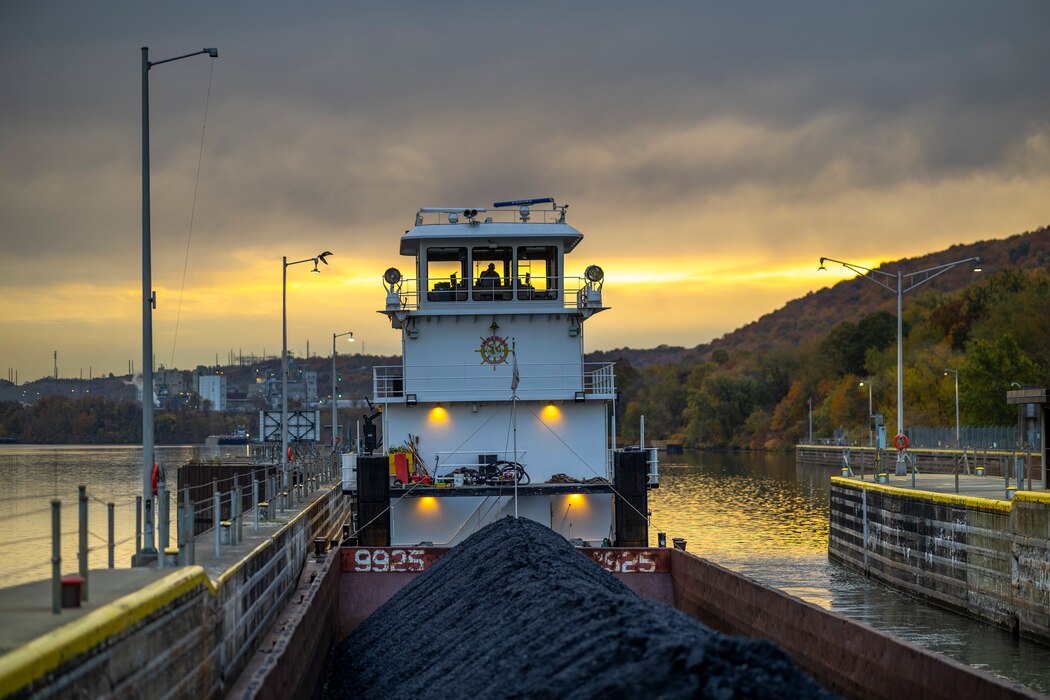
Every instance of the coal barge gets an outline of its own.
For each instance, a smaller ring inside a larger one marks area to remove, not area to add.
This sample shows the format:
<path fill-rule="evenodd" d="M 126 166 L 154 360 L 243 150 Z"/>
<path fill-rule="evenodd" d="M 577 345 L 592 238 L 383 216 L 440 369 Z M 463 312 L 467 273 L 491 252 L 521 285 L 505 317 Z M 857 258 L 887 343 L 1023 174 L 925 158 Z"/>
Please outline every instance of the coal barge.
<path fill-rule="evenodd" d="M 768 587 L 688 553 L 685 542 L 650 548 L 647 493 L 659 483 L 655 450 L 616 450 L 614 367 L 583 363 L 583 323 L 603 309 L 603 270 L 591 264 L 580 277 L 567 276 L 565 258 L 583 239 L 566 221 L 566 208 L 546 198 L 497 203 L 492 209 L 422 208 L 401 241 L 401 253 L 414 258 L 413 277 L 387 269 L 385 314 L 401 333 L 403 362 L 374 370 L 374 400 L 381 408 L 384 448 L 369 430 L 360 454 L 344 455 L 343 491 L 355 499 L 354 519 L 342 544 L 308 563 L 301 595 L 239 682 L 232 695 L 278 696 L 292 692 L 381 697 L 596 697 L 652 694 L 670 697 L 822 697 L 828 691 L 855 698 L 1038 697 L 1025 690 Z M 712 631 L 772 641 L 775 645 L 725 637 Z M 683 626 L 686 615 L 709 627 Z M 611 581 L 595 581 L 597 568 Z M 812 684 L 795 664 L 821 684 Z"/>

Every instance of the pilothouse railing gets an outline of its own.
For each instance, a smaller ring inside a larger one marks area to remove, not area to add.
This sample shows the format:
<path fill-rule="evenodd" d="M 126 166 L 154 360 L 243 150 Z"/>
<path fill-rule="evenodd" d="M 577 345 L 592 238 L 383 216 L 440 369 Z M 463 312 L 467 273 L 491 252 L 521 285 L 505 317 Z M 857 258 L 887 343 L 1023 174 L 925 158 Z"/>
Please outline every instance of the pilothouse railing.
<path fill-rule="evenodd" d="M 505 400 L 511 396 L 511 365 L 504 365 L 494 369 L 488 365 L 470 364 L 403 366 L 377 366 L 373 368 L 373 394 L 376 400 L 455 401 Z M 611 398 L 616 394 L 614 363 L 521 363 L 519 367 L 519 384 L 517 392 L 519 398 L 542 398 L 574 400 L 585 400 L 589 397 Z"/>
<path fill-rule="evenodd" d="M 583 277 L 532 277 L 515 279 L 511 277 L 460 279 L 450 276 L 427 278 L 404 278 L 398 284 L 396 292 L 401 309 L 412 310 L 434 303 L 453 307 L 457 304 L 473 302 L 498 303 L 533 306 L 553 306 L 566 309 L 583 308 L 593 301 L 594 284 Z"/>

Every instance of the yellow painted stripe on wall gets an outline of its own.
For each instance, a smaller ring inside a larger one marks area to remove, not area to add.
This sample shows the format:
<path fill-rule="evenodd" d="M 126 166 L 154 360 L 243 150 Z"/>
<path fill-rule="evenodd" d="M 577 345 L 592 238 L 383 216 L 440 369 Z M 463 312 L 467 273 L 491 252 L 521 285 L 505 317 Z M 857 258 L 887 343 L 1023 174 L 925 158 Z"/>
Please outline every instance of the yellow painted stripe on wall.
<path fill-rule="evenodd" d="M 57 668 L 63 663 L 85 652 L 110 637 L 127 629 L 169 603 L 199 587 L 204 587 L 214 595 L 217 590 L 201 566 L 186 567 L 35 639 L 0 658 L 0 696 L 8 696 Z"/>
<path fill-rule="evenodd" d="M 930 502 L 1004 513 L 1009 514 L 1012 509 L 1012 501 L 951 494 L 937 493 L 868 482 L 863 482 L 841 477 L 831 476 L 831 482 L 837 485 L 862 490 L 876 491 L 892 495 L 907 497 Z"/>
<path fill-rule="evenodd" d="M 1044 491 L 1020 491 L 1020 490 L 1015 493 L 1013 500 L 1018 501 L 1034 502 L 1046 504 L 1050 504 L 1050 492 Z"/>

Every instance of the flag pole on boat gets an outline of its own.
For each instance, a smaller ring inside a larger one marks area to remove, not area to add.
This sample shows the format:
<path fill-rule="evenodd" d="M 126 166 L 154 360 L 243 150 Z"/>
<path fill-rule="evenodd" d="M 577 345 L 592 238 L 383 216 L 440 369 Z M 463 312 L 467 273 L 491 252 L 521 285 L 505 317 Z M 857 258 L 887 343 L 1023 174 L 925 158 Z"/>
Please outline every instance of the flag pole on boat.
<path fill-rule="evenodd" d="M 513 460 L 515 464 L 514 475 L 514 518 L 518 519 L 518 496 L 517 492 L 518 482 L 518 459 L 516 441 L 516 408 L 517 396 L 516 391 L 519 385 L 520 377 L 516 354 L 516 340 L 512 337 L 512 377 L 511 381 L 512 399 L 512 412 L 513 450 Z"/>

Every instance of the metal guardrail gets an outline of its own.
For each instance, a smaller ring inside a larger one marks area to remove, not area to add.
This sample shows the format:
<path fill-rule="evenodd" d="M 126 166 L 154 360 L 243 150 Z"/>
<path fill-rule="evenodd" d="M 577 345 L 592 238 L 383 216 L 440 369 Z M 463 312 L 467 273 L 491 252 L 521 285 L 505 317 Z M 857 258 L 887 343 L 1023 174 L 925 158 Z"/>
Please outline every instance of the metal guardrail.
<path fill-rule="evenodd" d="M 425 367 L 377 366 L 373 368 L 373 395 L 375 400 L 404 399 L 407 394 L 414 394 L 422 400 L 424 395 L 441 395 L 446 400 L 483 400 L 486 396 L 493 400 L 509 398 L 510 386 L 507 372 L 497 373 L 476 364 L 458 364 L 454 365 L 429 365 Z M 578 390 L 584 397 L 598 395 L 613 396 L 616 390 L 615 386 L 614 363 L 529 363 L 519 365 L 520 393 L 534 395 L 546 392 L 553 396 L 565 392 L 571 399 Z M 417 372 L 422 376 L 413 376 Z"/>
<path fill-rule="evenodd" d="M 1018 430 L 1016 426 L 961 426 L 958 441 L 954 427 L 910 427 L 905 429 L 911 448 L 942 449 L 957 449 L 961 447 L 995 450 L 1007 450 L 1018 449 L 1019 443 Z M 814 437 L 811 443 L 801 438 L 798 444 L 815 444 L 833 446 L 850 446 L 869 447 L 869 433 L 836 428 L 834 437 Z M 1037 451 L 1042 443 L 1042 437 L 1037 428 L 1022 441 L 1026 446 L 1030 444 Z M 888 434 L 887 441 L 893 436 Z"/>
<path fill-rule="evenodd" d="M 488 302 L 529 306 L 551 306 L 564 309 L 584 308 L 595 303 L 593 294 L 598 291 L 598 287 L 583 277 L 575 276 L 558 277 L 512 278 L 500 277 L 489 283 L 483 279 L 468 279 L 454 280 L 449 276 L 424 278 L 403 278 L 395 290 L 402 310 L 416 310 L 431 303 L 453 306 L 457 303 L 478 302 Z M 600 306 L 600 292 L 595 305 Z"/>

